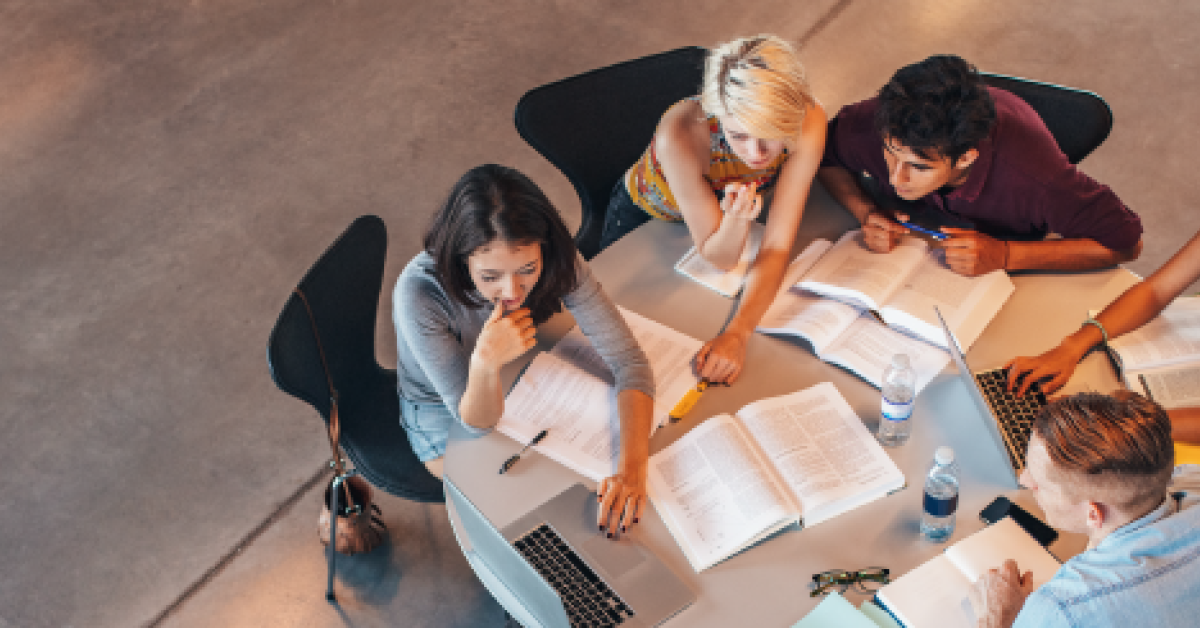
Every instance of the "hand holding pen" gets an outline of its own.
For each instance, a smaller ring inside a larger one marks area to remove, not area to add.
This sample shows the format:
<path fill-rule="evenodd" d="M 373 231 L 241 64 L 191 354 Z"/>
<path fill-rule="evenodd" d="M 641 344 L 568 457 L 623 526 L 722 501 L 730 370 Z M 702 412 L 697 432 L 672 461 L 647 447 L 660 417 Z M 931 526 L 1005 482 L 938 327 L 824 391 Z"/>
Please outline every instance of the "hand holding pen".
<path fill-rule="evenodd" d="M 507 459 L 499 470 L 499 474 L 503 474 L 510 470 L 528 449 L 542 441 L 548 433 L 548 429 L 544 429 L 536 435 L 517 453 Z"/>

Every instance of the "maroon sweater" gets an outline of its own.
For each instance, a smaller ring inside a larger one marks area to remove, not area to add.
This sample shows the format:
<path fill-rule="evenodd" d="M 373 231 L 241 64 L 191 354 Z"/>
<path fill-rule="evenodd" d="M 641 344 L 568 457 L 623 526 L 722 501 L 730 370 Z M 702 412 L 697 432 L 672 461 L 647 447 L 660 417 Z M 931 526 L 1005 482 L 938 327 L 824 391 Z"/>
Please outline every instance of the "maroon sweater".
<path fill-rule="evenodd" d="M 1121 251 L 1134 247 L 1143 233 L 1140 219 L 1105 185 L 1100 184 L 1071 165 L 1036 112 L 1020 98 L 1001 89 L 989 88 L 998 116 L 990 136 L 977 145 L 979 156 L 972 166 L 965 182 L 948 194 L 933 193 L 917 201 L 927 212 L 949 214 L 947 222 L 961 224 L 965 218 L 978 231 L 1004 239 L 1041 239 L 1048 233 L 1056 233 L 1065 238 L 1089 238 L 1112 250 Z M 878 104 L 875 98 L 844 107 L 831 122 L 822 166 L 839 166 L 857 175 L 865 174 L 875 179 L 883 193 L 897 198 L 888 178 L 881 139 L 873 124 Z"/>

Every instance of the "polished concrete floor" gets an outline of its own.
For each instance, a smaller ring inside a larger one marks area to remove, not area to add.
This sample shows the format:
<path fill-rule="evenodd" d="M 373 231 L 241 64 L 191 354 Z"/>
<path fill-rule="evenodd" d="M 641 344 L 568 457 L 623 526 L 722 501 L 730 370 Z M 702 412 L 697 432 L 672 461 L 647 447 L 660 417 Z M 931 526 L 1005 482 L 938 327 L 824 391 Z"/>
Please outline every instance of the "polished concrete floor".
<path fill-rule="evenodd" d="M 830 109 L 870 95 L 896 67 L 936 52 L 956 52 L 988 70 L 1082 87 L 1106 96 L 1116 115 L 1114 134 L 1082 167 L 1114 188 L 1146 222 L 1145 254 L 1130 267 L 1144 275 L 1200 228 L 1200 179 L 1190 169 L 1200 94 L 1200 4 L 1173 1 L 814 0 L 807 2 L 537 2 L 334 0 L 53 1 L 8 0 L 0 5 L 0 404 L 3 510 L 0 514 L 0 626 L 497 626 L 503 614 L 473 577 L 451 536 L 443 508 L 380 497 L 392 542 L 378 553 L 343 561 L 339 609 L 323 602 L 324 569 L 314 529 L 319 497 L 309 486 L 328 454 L 315 412 L 273 388 L 264 361 L 265 338 L 290 289 L 325 246 L 357 215 L 376 212 L 392 227 L 387 283 L 417 250 L 422 226 L 453 180 L 472 165 L 494 161 L 522 169 L 542 185 L 574 225 L 579 206 L 567 181 L 520 140 L 511 123 L 514 103 L 528 88 L 604 64 L 684 45 L 710 45 L 738 35 L 770 30 L 800 43 L 816 93 Z M 377 342 L 381 362 L 394 361 L 389 302 L 383 299 Z"/>

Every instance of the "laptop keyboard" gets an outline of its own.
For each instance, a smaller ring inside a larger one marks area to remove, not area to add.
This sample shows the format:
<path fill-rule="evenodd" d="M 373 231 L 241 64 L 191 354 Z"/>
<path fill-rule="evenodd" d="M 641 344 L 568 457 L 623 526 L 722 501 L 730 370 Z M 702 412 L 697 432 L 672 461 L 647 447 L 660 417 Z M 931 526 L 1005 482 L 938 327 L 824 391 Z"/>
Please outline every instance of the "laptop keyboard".
<path fill-rule="evenodd" d="M 548 524 L 543 524 L 515 541 L 513 545 L 558 593 L 573 628 L 600 628 L 620 625 L 635 614 Z"/>
<path fill-rule="evenodd" d="M 1019 397 L 1008 391 L 1008 372 L 1005 368 L 976 373 L 975 377 L 992 408 L 1008 446 L 1008 452 L 1015 468 L 1019 471 L 1025 468 L 1027 448 L 1033 422 L 1040 410 L 1048 402 L 1039 385 L 1035 382 L 1024 396 Z"/>

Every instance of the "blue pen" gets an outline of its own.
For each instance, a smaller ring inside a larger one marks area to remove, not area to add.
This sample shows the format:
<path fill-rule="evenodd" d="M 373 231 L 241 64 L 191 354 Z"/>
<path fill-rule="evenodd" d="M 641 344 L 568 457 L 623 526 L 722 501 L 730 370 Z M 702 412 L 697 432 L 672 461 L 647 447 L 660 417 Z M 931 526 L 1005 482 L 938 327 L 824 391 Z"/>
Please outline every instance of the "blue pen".
<path fill-rule="evenodd" d="M 930 230 L 908 222 L 899 222 L 898 224 L 907 228 L 929 236 L 937 240 L 941 241 L 949 238 L 949 235 L 941 232 Z"/>

